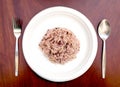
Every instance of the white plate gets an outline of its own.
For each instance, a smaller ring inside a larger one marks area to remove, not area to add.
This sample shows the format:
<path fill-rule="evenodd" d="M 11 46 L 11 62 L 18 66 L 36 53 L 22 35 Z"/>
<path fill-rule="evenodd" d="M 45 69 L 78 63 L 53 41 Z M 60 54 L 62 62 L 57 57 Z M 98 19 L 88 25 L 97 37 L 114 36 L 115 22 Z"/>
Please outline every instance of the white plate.
<path fill-rule="evenodd" d="M 72 80 L 80 76 L 86 72 L 89 69 L 93 62 L 95 58 L 97 50 L 97 44 L 98 46 L 95 30 L 93 26 L 89 20 L 81 13 L 71 8 L 59 6 L 55 7 L 52 7 L 44 10 L 35 15 L 31 20 L 27 26 L 24 33 L 23 40 L 23 44 L 22 42 L 23 48 L 23 52 L 27 63 L 34 72 L 40 76 L 48 80 L 56 82 L 60 82 Z M 49 28 L 50 29 L 55 27 L 64 27 L 71 30 L 77 37 L 79 39 L 80 43 L 80 50 L 78 54 L 77 53 L 77 58 L 74 59 L 63 65 L 51 63 L 43 54 L 38 45 L 46 32 Z"/>

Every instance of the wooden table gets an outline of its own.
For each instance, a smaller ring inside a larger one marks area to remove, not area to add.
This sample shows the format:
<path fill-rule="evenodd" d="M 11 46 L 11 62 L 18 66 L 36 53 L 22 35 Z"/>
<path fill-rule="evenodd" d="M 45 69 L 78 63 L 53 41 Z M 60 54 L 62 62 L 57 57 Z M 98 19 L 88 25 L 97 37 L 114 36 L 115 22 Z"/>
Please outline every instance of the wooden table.
<path fill-rule="evenodd" d="M 120 0 L 0 0 L 0 87 L 120 87 L 120 36 Z M 96 57 L 92 65 L 88 71 L 80 77 L 74 80 L 66 82 L 58 83 L 48 81 L 40 77 L 33 72 L 27 64 L 24 58 L 23 52 L 22 49 L 22 39 L 25 28 L 32 17 L 42 10 L 52 6 L 67 6 L 77 10 L 81 12 L 89 18 L 89 19 L 93 24 L 95 28 L 96 32 L 97 32 L 98 23 L 104 18 L 108 19 L 111 25 L 111 34 L 108 40 L 107 41 L 107 64 L 106 69 L 107 67 L 106 74 L 106 79 L 102 79 L 101 76 L 101 60 L 102 44 L 102 40 L 97 35 L 98 41 L 98 49 Z M 22 19 L 23 21 L 22 30 L 22 34 L 19 40 L 19 53 L 20 57 L 19 64 L 19 76 L 15 78 L 14 71 L 14 54 L 15 38 L 13 34 L 12 23 L 12 17 L 18 17 Z"/>

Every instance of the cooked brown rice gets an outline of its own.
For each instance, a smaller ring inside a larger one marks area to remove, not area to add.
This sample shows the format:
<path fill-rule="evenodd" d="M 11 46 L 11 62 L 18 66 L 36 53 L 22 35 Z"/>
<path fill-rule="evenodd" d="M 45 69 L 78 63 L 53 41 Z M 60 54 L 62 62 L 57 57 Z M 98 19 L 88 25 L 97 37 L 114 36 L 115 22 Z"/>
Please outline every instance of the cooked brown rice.
<path fill-rule="evenodd" d="M 58 28 L 49 29 L 45 35 L 44 36 L 39 45 L 45 55 L 47 55 L 48 59 L 53 62 L 56 63 L 63 64 L 75 58 L 76 58 L 76 54 L 77 54 L 80 48 L 80 44 L 79 41 L 73 33 L 73 32 L 65 28 L 64 28 L 56 27 Z"/>

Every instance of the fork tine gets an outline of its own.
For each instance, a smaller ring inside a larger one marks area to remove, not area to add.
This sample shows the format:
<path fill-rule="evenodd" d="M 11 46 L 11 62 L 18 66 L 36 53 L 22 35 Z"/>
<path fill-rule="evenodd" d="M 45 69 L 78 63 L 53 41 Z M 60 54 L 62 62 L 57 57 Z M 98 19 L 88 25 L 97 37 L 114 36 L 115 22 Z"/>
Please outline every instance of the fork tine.
<path fill-rule="evenodd" d="M 13 18 L 12 22 L 13 20 L 13 28 L 21 28 L 22 26 L 22 20 L 19 19 L 21 18 Z"/>

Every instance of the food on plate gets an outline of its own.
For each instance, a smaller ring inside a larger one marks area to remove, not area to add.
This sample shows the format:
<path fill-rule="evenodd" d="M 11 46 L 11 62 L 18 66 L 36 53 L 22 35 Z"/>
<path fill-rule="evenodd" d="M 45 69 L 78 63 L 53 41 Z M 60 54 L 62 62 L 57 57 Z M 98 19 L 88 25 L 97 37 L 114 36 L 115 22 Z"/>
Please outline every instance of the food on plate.
<path fill-rule="evenodd" d="M 50 29 L 49 29 L 43 37 L 40 43 L 39 44 L 39 45 L 43 52 L 48 58 L 48 59 L 54 63 L 63 64 L 64 64 L 69 61 L 74 59 L 75 57 L 76 59 L 76 56 L 80 49 L 80 43 L 76 36 L 75 36 L 73 32 L 65 28 L 57 27 L 56 28 Z"/>

